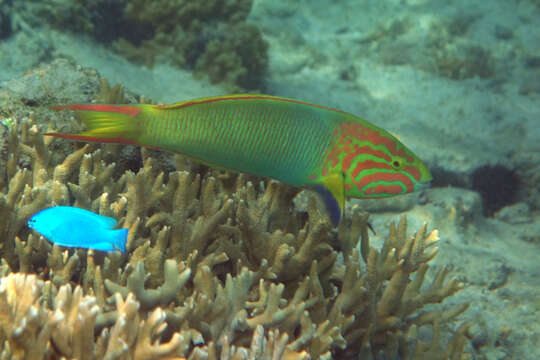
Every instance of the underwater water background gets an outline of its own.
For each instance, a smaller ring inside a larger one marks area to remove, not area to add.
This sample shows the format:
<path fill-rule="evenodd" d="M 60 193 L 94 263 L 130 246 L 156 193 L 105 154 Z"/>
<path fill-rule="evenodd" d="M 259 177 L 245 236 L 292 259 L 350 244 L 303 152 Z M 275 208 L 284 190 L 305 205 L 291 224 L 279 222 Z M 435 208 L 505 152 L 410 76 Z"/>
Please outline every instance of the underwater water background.
<path fill-rule="evenodd" d="M 430 190 L 386 200 L 349 200 L 348 209 L 358 206 L 371 213 L 374 246 L 381 245 L 389 223 L 406 214 L 411 230 L 425 224 L 440 230 L 440 253 L 433 262 L 438 267 L 449 266 L 466 288 L 446 301 L 451 304 L 470 303 L 469 309 L 459 318 L 471 323 L 468 351 L 474 359 L 540 359 L 540 138 L 540 2 L 536 0 L 451 1 L 405 0 L 366 1 L 296 0 L 212 1 L 178 0 L 148 1 L 136 0 L 54 1 L 0 0 L 0 90 L 39 92 L 28 83 L 22 86 L 20 78 L 42 65 L 63 57 L 81 66 L 95 69 L 112 84 L 119 83 L 131 92 L 162 103 L 247 91 L 295 98 L 344 110 L 359 116 L 391 132 L 426 162 L 435 177 Z M 63 90 L 61 72 L 50 88 Z M 9 116 L 0 119 L 5 124 Z"/>

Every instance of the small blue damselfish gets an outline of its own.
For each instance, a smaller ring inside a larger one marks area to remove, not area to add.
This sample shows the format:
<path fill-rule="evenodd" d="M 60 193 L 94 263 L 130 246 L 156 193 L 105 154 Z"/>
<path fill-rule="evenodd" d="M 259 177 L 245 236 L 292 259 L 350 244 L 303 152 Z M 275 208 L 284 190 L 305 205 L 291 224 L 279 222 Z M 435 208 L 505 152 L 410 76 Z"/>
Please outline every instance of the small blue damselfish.
<path fill-rule="evenodd" d="M 28 221 L 28 227 L 38 232 L 53 243 L 63 246 L 84 248 L 105 251 L 110 251 L 119 250 L 125 253 L 128 230 L 127 228 L 117 229 L 113 229 L 117 223 L 116 219 L 110 217 L 102 216 L 87 210 L 75 207 L 67 206 L 58 206 L 42 210 L 33 215 Z"/>

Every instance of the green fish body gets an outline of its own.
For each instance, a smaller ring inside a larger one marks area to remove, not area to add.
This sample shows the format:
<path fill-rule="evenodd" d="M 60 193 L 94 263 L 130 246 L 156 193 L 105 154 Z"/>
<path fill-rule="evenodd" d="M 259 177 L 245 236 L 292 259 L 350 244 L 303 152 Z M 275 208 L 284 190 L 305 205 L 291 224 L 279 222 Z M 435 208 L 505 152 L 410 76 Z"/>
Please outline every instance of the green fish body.
<path fill-rule="evenodd" d="M 75 135 L 51 133 L 45 135 L 85 141 L 132 144 L 167 150 L 185 155 L 197 161 L 233 170 L 276 179 L 294 186 L 315 190 L 322 196 L 334 225 L 339 224 L 346 197 L 363 198 L 381 197 L 407 193 L 424 188 L 431 180 L 430 172 L 423 162 L 392 135 L 370 123 L 346 112 L 297 100 L 265 95 L 255 95 L 245 94 L 198 99 L 164 106 L 148 105 L 76 105 L 60 106 L 55 109 L 75 109 L 88 127 L 88 131 Z"/>

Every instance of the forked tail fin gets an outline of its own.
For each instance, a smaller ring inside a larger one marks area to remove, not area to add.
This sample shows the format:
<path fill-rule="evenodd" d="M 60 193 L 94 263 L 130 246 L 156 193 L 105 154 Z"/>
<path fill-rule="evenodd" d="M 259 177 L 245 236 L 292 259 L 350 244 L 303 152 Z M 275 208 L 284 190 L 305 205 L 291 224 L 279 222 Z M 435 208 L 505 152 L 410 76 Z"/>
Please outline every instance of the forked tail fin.
<path fill-rule="evenodd" d="M 137 115 L 141 112 L 142 106 L 124 105 L 96 105 L 74 104 L 65 106 L 56 106 L 52 108 L 55 110 L 64 110 L 66 109 L 75 110 L 86 125 L 87 130 L 81 133 L 77 134 L 45 133 L 46 136 L 53 136 L 67 139 L 92 142 L 102 142 L 132 144 L 137 144 L 136 138 L 140 131 L 140 119 L 137 119 Z"/>

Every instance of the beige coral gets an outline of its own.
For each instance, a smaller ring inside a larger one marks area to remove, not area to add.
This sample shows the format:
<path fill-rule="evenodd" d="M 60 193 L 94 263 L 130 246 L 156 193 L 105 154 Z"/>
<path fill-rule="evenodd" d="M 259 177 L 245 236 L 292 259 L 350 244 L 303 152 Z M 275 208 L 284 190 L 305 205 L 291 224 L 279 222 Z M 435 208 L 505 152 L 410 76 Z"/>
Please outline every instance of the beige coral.
<path fill-rule="evenodd" d="M 11 274 L 0 280 L 0 303 L 1 315 L 0 326 L 2 330 L 0 335 L 4 345 L 2 351 L 4 358 L 7 354 L 16 359 L 40 359 L 52 350 L 50 340 L 54 327 L 65 317 L 60 313 L 49 312 L 41 306 L 39 300 L 44 282 L 37 279 L 36 275 Z"/>
<path fill-rule="evenodd" d="M 84 295 L 82 288 L 78 286 L 72 290 L 70 285 L 61 285 L 49 308 L 42 300 L 48 287 L 55 287 L 50 283 L 41 281 L 34 275 L 15 273 L 2 278 L 0 285 L 0 310 L 3 315 L 0 319 L 0 334 L 3 338 L 2 357 L 9 356 L 18 359 L 43 359 L 60 356 L 79 359 L 91 359 L 122 358 L 139 360 L 146 359 L 175 358 L 181 360 L 176 355 L 182 336 L 176 332 L 168 342 L 155 341 L 166 328 L 165 315 L 163 309 L 157 308 L 141 321 L 139 313 L 139 304 L 131 293 L 125 300 L 118 293 L 115 297 L 116 307 L 116 320 L 111 328 L 102 330 L 96 341 L 94 334 L 94 328 L 99 309 L 95 297 Z"/>

